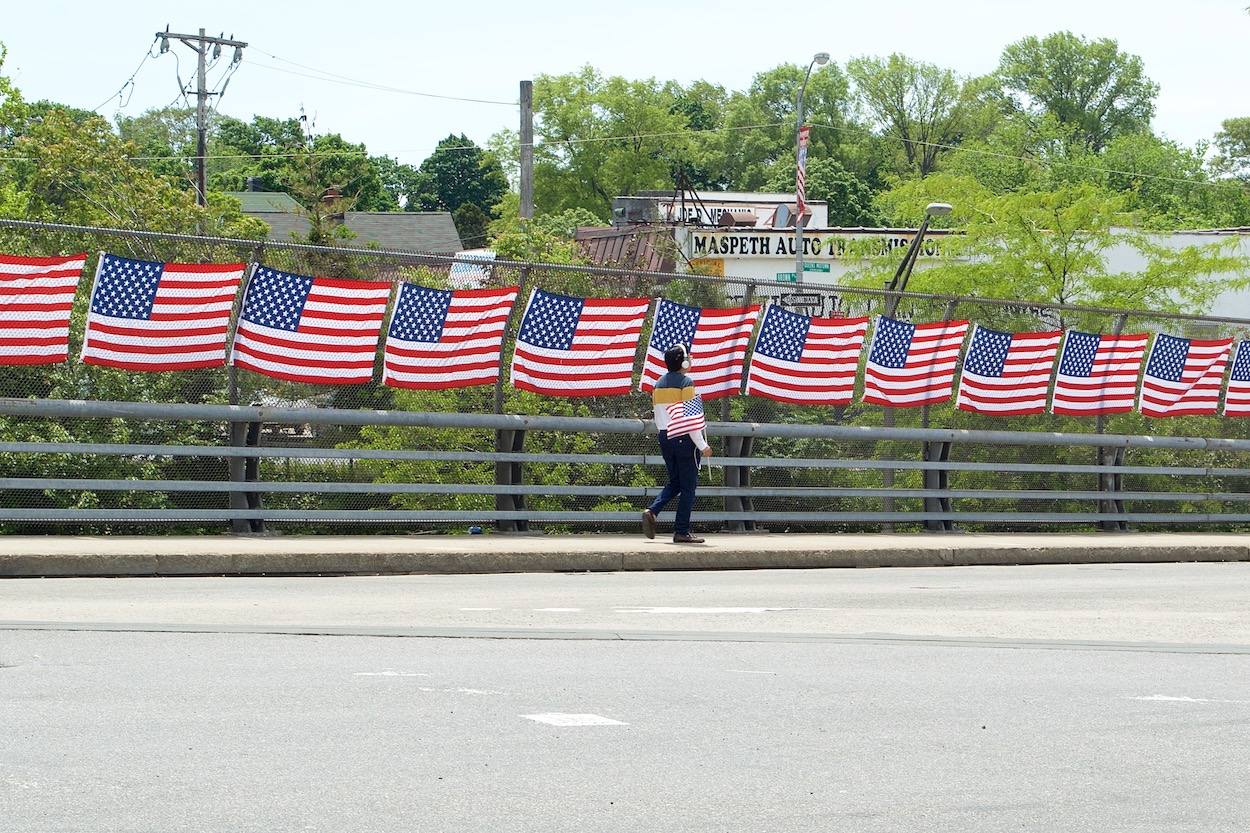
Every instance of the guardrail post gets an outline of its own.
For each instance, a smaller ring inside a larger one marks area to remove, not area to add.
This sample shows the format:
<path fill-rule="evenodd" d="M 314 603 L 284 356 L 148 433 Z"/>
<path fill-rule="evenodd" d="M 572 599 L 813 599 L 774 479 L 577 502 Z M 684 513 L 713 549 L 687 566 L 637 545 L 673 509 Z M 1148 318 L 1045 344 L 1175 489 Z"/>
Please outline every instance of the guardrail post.
<path fill-rule="evenodd" d="M 736 458 L 749 458 L 753 452 L 754 436 L 725 436 L 724 441 L 724 456 L 727 461 Z M 727 463 L 723 466 L 724 476 L 724 485 L 728 488 L 740 488 L 749 489 L 751 485 L 751 468 L 746 465 L 732 465 Z M 724 507 L 726 512 L 754 513 L 755 509 L 751 495 L 725 496 Z M 754 519 L 730 520 L 726 524 L 729 532 L 754 531 L 758 528 Z"/>
<path fill-rule="evenodd" d="M 231 482 L 257 483 L 260 479 L 259 456 L 229 457 L 228 468 Z M 259 448 L 260 444 L 262 423 L 258 421 L 251 422 L 233 422 L 229 424 L 231 445 L 236 447 Z M 230 496 L 230 508 L 237 509 L 262 510 L 263 506 L 262 494 L 258 492 L 247 492 L 231 491 Z M 232 530 L 236 533 L 263 533 L 265 529 L 264 520 L 259 518 L 236 518 L 232 520 Z"/>
<path fill-rule="evenodd" d="M 930 441 L 924 443 L 923 454 L 924 461 L 946 463 L 949 459 L 952 442 L 946 441 Z M 923 472 L 923 485 L 926 490 L 947 490 L 949 486 L 949 471 L 944 468 L 926 468 Z M 924 512 L 929 513 L 948 513 L 953 512 L 949 496 L 931 496 L 927 495 L 923 498 Z M 948 532 L 956 529 L 952 519 L 925 518 L 924 525 L 926 531 Z"/>
<path fill-rule="evenodd" d="M 495 507 L 497 511 L 522 511 L 526 510 L 524 494 L 509 493 L 508 487 L 523 484 L 523 464 L 519 462 L 498 462 L 495 466 L 495 483 L 497 487 L 495 498 Z M 504 429 L 496 429 L 496 451 L 503 453 L 523 453 L 526 432 L 522 430 Z M 524 520 L 501 520 L 496 521 L 496 530 L 503 532 L 528 531 L 528 522 Z"/>
<path fill-rule="evenodd" d="M 1109 495 L 1098 500 L 1099 512 L 1105 514 L 1124 514 L 1126 510 L 1122 499 L 1115 497 L 1116 494 L 1123 491 L 1123 474 L 1118 471 L 1109 471 L 1098 474 L 1099 490 Z M 1124 464 L 1127 449 L 1123 447 L 1098 447 L 1098 461 L 1100 466 L 1119 467 Z M 1129 527 L 1126 520 L 1107 518 L 1099 521 L 1099 528 L 1103 531 L 1127 531 Z"/>

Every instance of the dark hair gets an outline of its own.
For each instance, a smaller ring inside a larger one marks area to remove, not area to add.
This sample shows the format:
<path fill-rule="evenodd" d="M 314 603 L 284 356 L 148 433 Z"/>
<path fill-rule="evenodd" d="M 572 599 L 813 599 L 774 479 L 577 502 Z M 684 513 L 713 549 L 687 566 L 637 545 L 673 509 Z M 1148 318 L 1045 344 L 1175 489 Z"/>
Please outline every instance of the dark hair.
<path fill-rule="evenodd" d="M 664 357 L 665 365 L 670 372 L 676 372 L 682 370 L 682 365 L 686 361 L 688 354 L 684 344 L 680 344 L 671 345 L 665 352 Z"/>

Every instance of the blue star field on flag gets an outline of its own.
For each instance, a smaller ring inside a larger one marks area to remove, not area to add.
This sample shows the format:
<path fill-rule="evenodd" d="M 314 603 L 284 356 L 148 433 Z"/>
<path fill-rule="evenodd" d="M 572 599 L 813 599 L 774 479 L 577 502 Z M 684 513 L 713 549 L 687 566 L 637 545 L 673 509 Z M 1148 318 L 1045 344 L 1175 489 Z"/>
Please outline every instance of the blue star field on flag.
<path fill-rule="evenodd" d="M 111 255 L 104 255 L 99 274 L 99 280 L 92 298 L 91 311 L 101 315 L 119 318 L 138 319 L 150 319 L 163 270 L 162 264 L 123 258 Z"/>
<path fill-rule="evenodd" d="M 555 350 L 567 350 L 571 349 L 584 304 L 582 299 L 548 293 L 539 290 L 534 296 L 523 322 L 518 339 L 536 347 Z"/>
<path fill-rule="evenodd" d="M 985 377 L 1002 377 L 1007 356 L 1013 340 L 1012 334 L 989 330 L 978 326 L 970 343 L 964 366 L 965 370 Z"/>
<path fill-rule="evenodd" d="M 669 302 L 661 304 L 648 346 L 661 352 L 678 343 L 692 345 L 702 309 Z"/>
<path fill-rule="evenodd" d="M 442 337 L 453 294 L 452 290 L 440 290 L 410 285 L 401 293 L 389 329 L 389 336 L 407 341 L 437 343 Z"/>
<path fill-rule="evenodd" d="M 782 361 L 800 362 L 811 323 L 810 317 L 772 306 L 769 310 L 754 351 Z"/>
<path fill-rule="evenodd" d="M 1088 377 L 1092 375 L 1093 367 L 1101 340 L 1101 335 L 1070 331 L 1065 343 L 1058 372 L 1063 375 L 1075 377 Z"/>
<path fill-rule="evenodd" d="M 869 359 L 885 368 L 902 369 L 906 363 L 915 331 L 914 325 L 881 316 L 873 341 Z"/>
<path fill-rule="evenodd" d="M 313 278 L 295 274 L 286 273 L 266 267 L 258 267 L 250 281 L 241 316 L 254 324 L 289 331 L 297 331 L 302 312 L 314 282 Z"/>
<path fill-rule="evenodd" d="M 1180 382 L 1183 374 L 1191 343 L 1190 339 L 1177 337 L 1165 334 L 1159 334 L 1151 352 L 1145 374 L 1170 382 Z"/>

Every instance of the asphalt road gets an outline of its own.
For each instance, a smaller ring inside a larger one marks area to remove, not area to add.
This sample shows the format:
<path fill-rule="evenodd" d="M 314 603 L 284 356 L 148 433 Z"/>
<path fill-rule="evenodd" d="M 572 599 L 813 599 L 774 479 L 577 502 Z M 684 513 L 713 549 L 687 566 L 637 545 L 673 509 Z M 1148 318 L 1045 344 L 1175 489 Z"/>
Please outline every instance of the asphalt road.
<path fill-rule="evenodd" d="M 293 579 L 65 579 L 0 581 L 0 828 L 8 833 L 55 831 L 971 831 L 1247 831 L 1250 818 L 1250 563 L 1108 566 Z"/>

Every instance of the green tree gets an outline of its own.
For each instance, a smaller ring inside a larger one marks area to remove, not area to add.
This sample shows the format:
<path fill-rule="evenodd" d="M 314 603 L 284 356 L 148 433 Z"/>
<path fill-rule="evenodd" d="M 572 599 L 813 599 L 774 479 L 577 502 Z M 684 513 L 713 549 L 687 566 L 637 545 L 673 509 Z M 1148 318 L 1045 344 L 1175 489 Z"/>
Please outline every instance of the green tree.
<path fill-rule="evenodd" d="M 774 166 L 788 167 L 792 172 L 796 154 L 797 96 L 806 74 L 806 67 L 787 64 L 756 74 L 748 91 L 731 94 L 722 108 L 724 115 L 719 130 L 698 136 L 698 156 L 709 171 L 732 190 L 760 190 L 774 177 Z M 865 155 L 847 140 L 853 123 L 850 117 L 851 100 L 848 79 L 833 62 L 813 70 L 804 92 L 804 120 L 813 127 L 809 141 L 808 159 L 834 158 L 863 179 L 875 167 L 875 162 L 860 165 Z"/>
<path fill-rule="evenodd" d="M 855 84 L 858 98 L 873 116 L 876 126 L 885 132 L 887 138 L 901 143 L 907 171 L 923 177 L 934 171 L 940 154 L 957 143 L 971 124 L 971 115 L 976 103 L 965 95 L 962 82 L 954 72 L 926 63 L 914 61 L 896 53 L 885 59 L 862 57 L 847 62 L 847 73 Z"/>
<path fill-rule="evenodd" d="M 419 169 L 420 180 L 415 184 L 419 190 L 419 198 L 416 204 L 409 202 L 407 210 L 432 210 L 454 212 L 466 203 L 474 205 L 484 214 L 489 215 L 494 207 L 508 190 L 508 183 L 501 164 L 495 154 L 479 147 L 464 135 L 457 136 L 453 134 L 440 142 L 434 152 L 423 161 Z"/>
<path fill-rule="evenodd" d="M 1159 86 L 1146 76 L 1141 58 L 1120 51 L 1116 42 L 1107 38 L 1090 41 L 1067 32 L 1059 32 L 1042 39 L 1030 36 L 1006 47 L 1001 56 L 997 73 L 1014 111 L 1039 119 L 1047 115 L 1074 129 L 1072 138 L 1094 152 L 1100 152 L 1117 136 L 1148 131 Z"/>
<path fill-rule="evenodd" d="M 1222 129 L 1215 135 L 1215 144 L 1219 154 L 1214 161 L 1215 169 L 1225 175 L 1236 177 L 1244 181 L 1250 181 L 1250 117 L 1229 118 L 1222 122 Z"/>
<path fill-rule="evenodd" d="M 488 241 L 490 217 L 473 203 L 465 202 L 453 214 L 453 221 L 456 227 L 458 235 L 466 248 L 480 248 Z"/>
<path fill-rule="evenodd" d="M 672 189 L 675 166 L 690 156 L 689 107 L 679 104 L 674 85 L 661 85 L 654 79 L 632 81 L 618 77 L 606 78 L 589 65 L 578 72 L 559 76 L 539 76 L 534 83 L 535 141 L 534 185 L 536 209 L 541 213 L 558 212 L 568 208 L 585 208 L 604 220 L 609 219 L 613 197 L 635 194 L 644 189 Z"/>
<path fill-rule="evenodd" d="M 1043 191 L 996 194 L 969 179 L 939 174 L 903 184 L 882 198 L 892 220 L 901 224 L 917 224 L 927 203 L 940 200 L 956 206 L 944 223 L 961 232 L 941 238 L 942 258 L 937 265 L 915 272 L 909 290 L 1063 304 L 1198 313 L 1206 312 L 1219 293 L 1245 285 L 1247 265 L 1233 250 L 1236 241 L 1172 249 L 1145 232 L 1123 227 L 1126 196 L 1109 193 L 1085 182 Z M 1109 273 L 1107 255 L 1118 246 L 1138 252 L 1146 266 L 1135 273 Z M 854 279 L 859 285 L 879 287 L 893 269 L 893 263 L 867 265 Z M 1054 318 L 1057 327 L 1085 322 L 1079 314 L 1065 313 Z M 986 324 L 993 326 L 992 313 L 986 310 Z M 1239 275 L 1234 282 L 1215 275 Z"/>
<path fill-rule="evenodd" d="M 827 201 L 828 225 L 842 227 L 871 227 L 879 225 L 881 221 L 880 213 L 875 205 L 875 193 L 871 187 L 848 170 L 836 159 L 818 158 L 809 159 L 805 171 L 805 192 L 808 199 Z M 778 164 L 766 185 L 769 191 L 788 194 L 795 186 L 795 170 Z"/>

